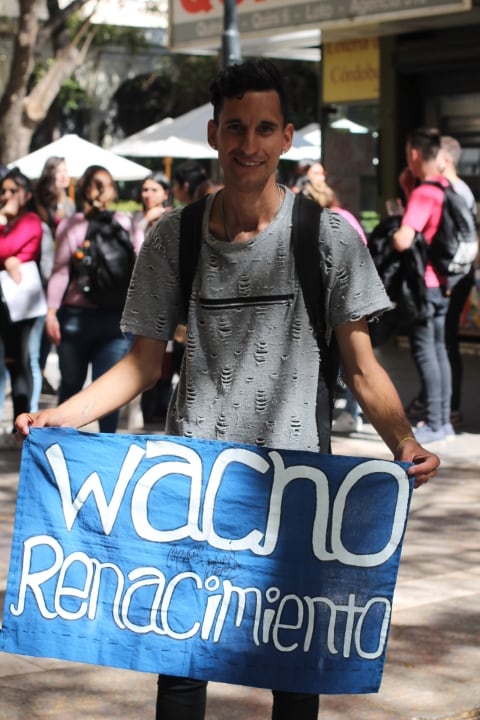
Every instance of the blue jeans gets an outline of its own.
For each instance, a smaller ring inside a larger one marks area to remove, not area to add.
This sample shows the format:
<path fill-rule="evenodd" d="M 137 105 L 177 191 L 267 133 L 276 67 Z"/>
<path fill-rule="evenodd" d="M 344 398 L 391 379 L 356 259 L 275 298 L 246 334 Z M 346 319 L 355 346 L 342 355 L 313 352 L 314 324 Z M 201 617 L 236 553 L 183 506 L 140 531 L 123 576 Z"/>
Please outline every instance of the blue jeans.
<path fill-rule="evenodd" d="M 63 306 L 58 313 L 61 332 L 61 340 L 58 350 L 59 366 L 61 379 L 59 390 L 59 402 L 62 402 L 81 390 L 85 382 L 90 363 L 92 368 L 92 381 L 103 374 L 125 355 L 129 349 L 131 340 L 123 335 L 120 328 L 121 311 L 113 311 L 71 306 Z M 100 432 L 116 432 L 119 415 L 117 411 L 99 420 Z"/>
<path fill-rule="evenodd" d="M 360 407 L 354 395 L 348 386 L 346 386 L 345 393 L 346 402 L 345 407 L 345 411 L 347 412 L 355 418 L 359 417 L 360 413 Z"/>
<path fill-rule="evenodd" d="M 445 324 L 449 301 L 440 288 L 427 288 L 427 297 L 429 312 L 429 318 L 424 322 L 415 324 L 410 328 L 409 336 L 412 355 L 424 389 L 425 397 L 425 421 L 435 431 L 444 425 L 450 422 L 451 378 L 451 372 L 445 340 Z"/>
<path fill-rule="evenodd" d="M 45 316 L 41 316 L 35 319 L 29 338 L 29 353 L 33 384 L 30 408 L 31 412 L 38 412 L 43 379 L 41 363 L 41 349 L 42 341 L 45 325 Z"/>

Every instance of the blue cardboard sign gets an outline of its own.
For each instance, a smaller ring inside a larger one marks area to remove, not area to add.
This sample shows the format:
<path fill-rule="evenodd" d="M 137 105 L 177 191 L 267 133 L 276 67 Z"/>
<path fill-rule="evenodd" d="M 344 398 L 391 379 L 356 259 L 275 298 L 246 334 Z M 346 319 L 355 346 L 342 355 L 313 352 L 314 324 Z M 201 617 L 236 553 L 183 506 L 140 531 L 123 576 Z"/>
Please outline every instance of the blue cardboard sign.
<path fill-rule="evenodd" d="M 365 693 L 378 691 L 382 675 L 391 614 L 392 600 L 413 484 L 403 463 L 164 436 L 91 434 L 69 429 L 33 429 L 24 442 L 14 533 L 0 646 L 3 651 L 283 690 L 312 693 Z"/>

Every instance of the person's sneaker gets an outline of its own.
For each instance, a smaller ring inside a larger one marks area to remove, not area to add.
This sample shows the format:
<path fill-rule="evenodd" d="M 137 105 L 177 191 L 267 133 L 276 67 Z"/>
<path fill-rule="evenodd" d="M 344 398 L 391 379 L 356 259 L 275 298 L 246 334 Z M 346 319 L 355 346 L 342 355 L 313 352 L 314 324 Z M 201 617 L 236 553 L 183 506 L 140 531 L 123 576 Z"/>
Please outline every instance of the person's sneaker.
<path fill-rule="evenodd" d="M 449 441 L 453 440 L 456 436 L 456 434 L 454 428 L 451 423 L 447 423 L 443 425 L 441 429 L 443 430 L 445 439 Z"/>
<path fill-rule="evenodd" d="M 332 426 L 332 432 L 342 433 L 346 433 L 357 432 L 361 430 L 363 426 L 363 422 L 361 416 L 353 417 L 350 413 L 346 411 L 342 411 L 337 418 L 333 421 Z"/>
<path fill-rule="evenodd" d="M 426 424 L 418 425 L 414 430 L 415 438 L 419 444 L 424 445 L 434 442 L 446 439 L 443 426 L 437 430 L 433 430 L 430 426 Z"/>

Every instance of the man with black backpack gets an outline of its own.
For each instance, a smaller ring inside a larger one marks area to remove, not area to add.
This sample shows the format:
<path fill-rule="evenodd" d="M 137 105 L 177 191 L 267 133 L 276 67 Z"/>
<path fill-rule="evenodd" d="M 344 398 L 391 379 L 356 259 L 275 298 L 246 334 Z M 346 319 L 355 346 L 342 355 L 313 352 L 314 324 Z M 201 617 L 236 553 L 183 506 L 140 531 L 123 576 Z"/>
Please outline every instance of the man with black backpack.
<path fill-rule="evenodd" d="M 468 297 L 474 284 L 475 272 L 475 260 L 478 250 L 478 239 L 476 225 L 477 207 L 475 198 L 470 188 L 456 173 L 462 150 L 459 141 L 450 136 L 441 136 L 441 149 L 437 157 L 438 168 L 451 185 L 460 211 L 460 225 L 464 238 L 463 249 L 457 250 L 457 255 L 463 255 L 463 261 L 456 274 L 449 276 L 449 305 L 446 318 L 445 333 L 446 345 L 451 368 L 452 386 L 450 421 L 454 428 L 458 428 L 462 423 L 461 404 L 461 394 L 463 370 L 463 364 L 459 346 L 459 327 L 461 315 Z M 424 393 L 423 389 L 410 403 L 406 411 L 412 419 L 414 415 L 423 419 L 425 412 Z M 446 210 L 444 206 L 443 216 Z"/>
<path fill-rule="evenodd" d="M 187 321 L 188 333 L 180 380 L 169 410 L 167 433 L 295 449 L 328 450 L 328 438 L 319 439 L 317 410 L 332 381 L 324 362 L 331 351 L 331 337 L 336 336 L 346 379 L 368 417 L 397 459 L 413 462 L 408 471 L 418 486 L 434 477 L 439 460 L 416 442 L 394 387 L 372 352 L 367 323 L 390 305 L 367 250 L 351 226 L 341 217 L 305 200 L 309 209 L 294 204 L 294 195 L 275 180 L 279 156 L 291 147 L 293 127 L 287 120 L 286 98 L 281 75 L 272 63 L 263 60 L 229 67 L 212 83 L 213 118 L 208 124 L 208 140 L 218 150 L 225 188 L 208 197 L 200 218 L 201 242 L 192 278 L 185 278 L 179 246 L 183 211 L 165 214 L 141 248 L 121 326 L 135 336 L 130 353 L 111 371 L 58 408 L 17 418 L 17 430 L 26 435 L 30 427 L 81 425 L 125 402 L 158 379 L 165 347 L 177 324 Z M 157 720 L 204 720 L 207 682 L 161 675 L 158 683 Z M 273 720 L 317 720 L 318 696 L 274 689 Z M 317 227 L 319 261 L 302 259 L 302 248 L 294 249 L 291 236 L 292 222 L 308 235 L 310 226 Z M 308 265 L 313 266 L 313 278 L 321 278 L 321 288 L 312 288 Z"/>
<path fill-rule="evenodd" d="M 409 251 L 414 241 L 416 233 L 421 233 L 427 245 L 427 258 L 424 276 L 428 309 L 428 318 L 413 321 L 409 329 L 409 338 L 412 355 L 419 374 L 424 394 L 425 408 L 425 421 L 415 427 L 415 435 L 418 441 L 423 444 L 447 439 L 455 434 L 450 422 L 451 372 L 445 341 L 445 324 L 449 303 L 448 277 L 438 270 L 429 254 L 441 224 L 445 192 L 443 188 L 448 188 L 448 181 L 441 173 L 438 162 L 441 145 L 441 136 L 437 129 L 419 128 L 408 134 L 406 145 L 407 168 L 400 177 L 400 182 L 407 198 L 407 203 L 400 227 L 393 237 L 393 247 L 400 252 Z"/>

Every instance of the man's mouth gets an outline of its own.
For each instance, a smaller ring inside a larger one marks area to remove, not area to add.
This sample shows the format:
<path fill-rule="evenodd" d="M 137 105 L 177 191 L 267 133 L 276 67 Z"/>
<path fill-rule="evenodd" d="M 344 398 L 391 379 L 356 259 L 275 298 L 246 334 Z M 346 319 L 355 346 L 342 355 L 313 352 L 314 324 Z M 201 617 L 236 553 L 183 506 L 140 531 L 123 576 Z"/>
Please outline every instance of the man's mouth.
<path fill-rule="evenodd" d="M 264 161 L 258 160 L 247 160 L 249 161 L 236 157 L 238 158 L 235 158 L 236 162 L 241 165 L 247 167 L 258 167 L 262 165 Z"/>

